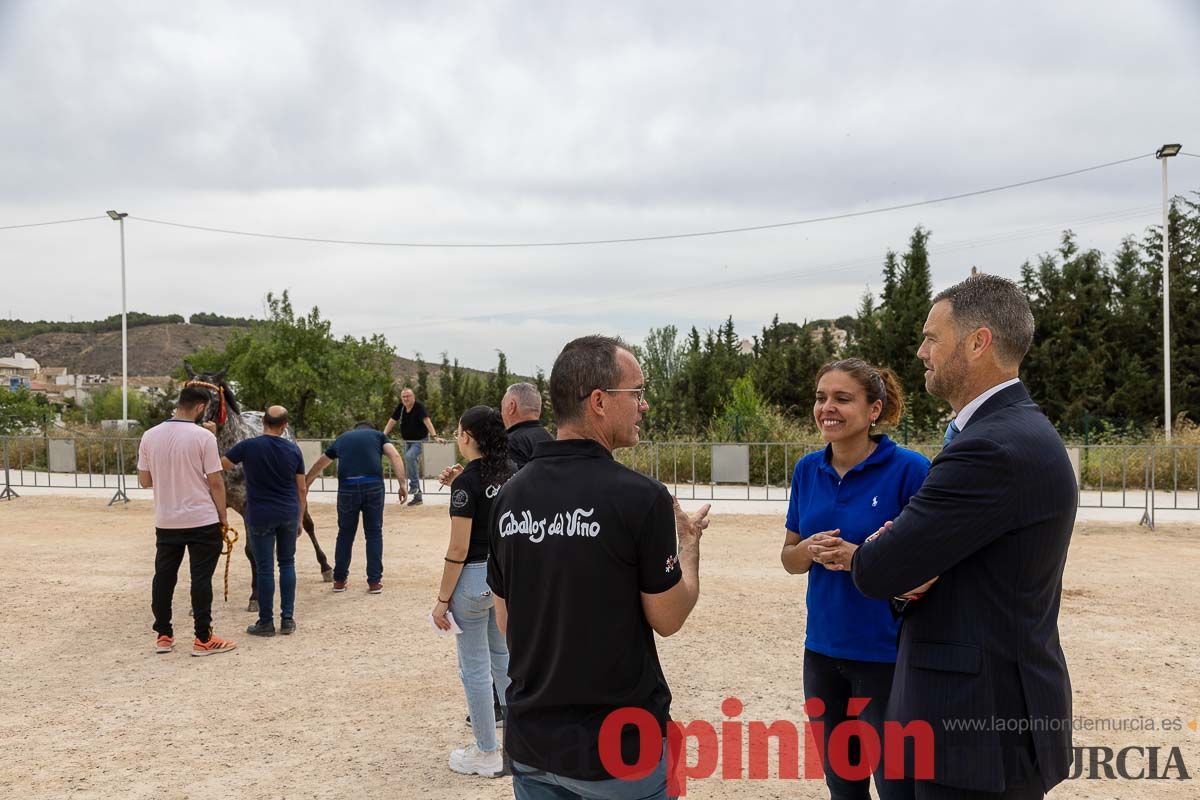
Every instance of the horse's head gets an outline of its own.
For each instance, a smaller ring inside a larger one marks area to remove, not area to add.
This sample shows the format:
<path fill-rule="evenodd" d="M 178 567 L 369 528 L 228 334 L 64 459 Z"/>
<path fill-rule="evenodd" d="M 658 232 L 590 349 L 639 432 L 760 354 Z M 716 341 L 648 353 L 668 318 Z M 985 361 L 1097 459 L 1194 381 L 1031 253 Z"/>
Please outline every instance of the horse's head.
<path fill-rule="evenodd" d="M 212 421 L 222 426 L 226 421 L 228 414 L 239 414 L 240 410 L 231 389 L 225 380 L 227 369 L 214 372 L 195 372 L 189 362 L 185 361 L 184 365 L 188 378 L 184 385 L 200 389 L 210 396 L 203 417 L 198 421 L 202 423 Z"/>

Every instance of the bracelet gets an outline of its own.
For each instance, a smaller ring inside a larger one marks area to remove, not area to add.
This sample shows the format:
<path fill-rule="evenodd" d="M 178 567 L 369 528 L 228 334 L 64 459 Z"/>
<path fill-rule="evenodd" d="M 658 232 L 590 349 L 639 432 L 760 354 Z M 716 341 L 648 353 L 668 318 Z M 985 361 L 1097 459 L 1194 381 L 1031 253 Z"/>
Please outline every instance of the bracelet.
<path fill-rule="evenodd" d="M 438 602 L 441 603 L 448 605 L 450 604 L 450 600 L 444 600 L 439 597 L 438 598 Z"/>
<path fill-rule="evenodd" d="M 460 561 L 451 559 L 447 557 L 444 557 L 444 561 L 454 564 L 459 564 L 461 565 L 467 563 L 465 559 Z"/>

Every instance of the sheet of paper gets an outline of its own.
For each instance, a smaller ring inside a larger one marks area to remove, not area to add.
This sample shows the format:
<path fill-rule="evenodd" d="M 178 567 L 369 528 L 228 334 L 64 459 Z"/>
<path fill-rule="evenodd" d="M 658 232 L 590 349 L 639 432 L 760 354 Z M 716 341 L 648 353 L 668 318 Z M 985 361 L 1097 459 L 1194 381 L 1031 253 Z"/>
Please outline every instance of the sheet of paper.
<path fill-rule="evenodd" d="M 451 626 L 449 631 L 442 630 L 434 623 L 433 614 L 428 615 L 428 619 L 432 629 L 440 636 L 445 636 L 448 632 L 457 635 L 462 634 L 462 630 L 457 624 L 451 611 L 447 611 L 446 617 Z"/>

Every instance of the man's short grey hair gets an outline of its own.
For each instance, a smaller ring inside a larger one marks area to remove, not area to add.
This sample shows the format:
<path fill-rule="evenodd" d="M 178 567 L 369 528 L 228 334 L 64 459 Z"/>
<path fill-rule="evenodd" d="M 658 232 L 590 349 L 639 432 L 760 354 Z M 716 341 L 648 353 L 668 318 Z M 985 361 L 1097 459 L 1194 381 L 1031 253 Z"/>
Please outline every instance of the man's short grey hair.
<path fill-rule="evenodd" d="M 549 386 L 551 403 L 555 419 L 559 424 L 577 422 L 583 418 L 583 404 L 594 389 L 608 389 L 617 387 L 621 377 L 621 371 L 617 361 L 618 350 L 630 350 L 620 338 L 592 335 L 573 340 L 566 345 L 556 359 L 551 372 Z"/>
<path fill-rule="evenodd" d="M 945 299 L 950 303 L 956 327 L 961 335 L 984 326 L 991 331 L 997 360 L 1006 366 L 1018 366 L 1030 349 L 1034 333 L 1034 321 L 1028 300 L 1023 291 L 1013 281 L 994 275 L 979 273 L 939 293 L 934 299 L 935 304 Z"/>
<path fill-rule="evenodd" d="M 526 413 L 540 413 L 542 408 L 542 398 L 536 386 L 527 382 L 518 382 L 509 386 L 506 391 L 506 396 L 511 396 L 516 402 L 518 411 Z"/>

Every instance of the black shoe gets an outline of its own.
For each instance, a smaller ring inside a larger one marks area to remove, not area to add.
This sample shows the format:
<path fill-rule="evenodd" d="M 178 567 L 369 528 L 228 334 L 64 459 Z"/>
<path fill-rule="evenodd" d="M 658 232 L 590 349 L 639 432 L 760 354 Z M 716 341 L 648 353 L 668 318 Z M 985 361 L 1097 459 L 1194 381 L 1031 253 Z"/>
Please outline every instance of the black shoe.
<path fill-rule="evenodd" d="M 285 635 L 289 635 L 295 632 L 296 628 L 296 624 L 294 618 L 286 617 L 281 619 L 280 634 Z"/>
<path fill-rule="evenodd" d="M 246 628 L 246 632 L 251 635 L 269 637 L 276 635 L 276 630 L 273 622 L 258 622 Z"/>
<path fill-rule="evenodd" d="M 412 496 L 407 506 L 415 506 L 423 504 L 422 496 L 421 492 L 415 492 Z"/>
<path fill-rule="evenodd" d="M 494 712 L 497 727 L 504 727 L 505 722 L 504 715 L 504 711 L 503 707 L 495 707 Z M 471 719 L 470 715 L 467 715 L 465 722 L 469 725 L 471 724 Z"/>

